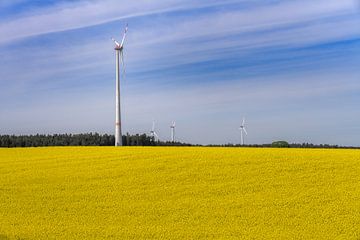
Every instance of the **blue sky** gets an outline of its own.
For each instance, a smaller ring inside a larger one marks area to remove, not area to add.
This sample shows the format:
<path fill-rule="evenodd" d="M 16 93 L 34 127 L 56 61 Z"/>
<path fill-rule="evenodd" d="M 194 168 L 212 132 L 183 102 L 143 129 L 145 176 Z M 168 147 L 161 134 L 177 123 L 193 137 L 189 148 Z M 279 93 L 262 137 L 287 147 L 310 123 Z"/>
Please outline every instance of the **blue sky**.
<path fill-rule="evenodd" d="M 172 119 L 177 121 L 177 138 L 182 141 L 205 144 L 214 143 L 238 143 L 240 139 L 239 126 L 244 116 L 249 135 L 245 137 L 247 143 L 265 143 L 278 140 L 360 146 L 360 5 L 358 0 L 228 0 L 221 1 L 179 0 L 162 1 L 158 0 L 121 1 L 109 0 L 68 1 L 0 0 L 0 134 L 72 133 L 89 132 L 113 133 L 115 113 L 115 69 L 112 36 L 120 39 L 125 23 L 130 24 L 125 49 L 126 75 L 122 83 L 122 110 L 123 132 L 138 133 L 149 132 L 154 118 L 160 139 L 166 140 L 170 138 L 170 126 Z"/>

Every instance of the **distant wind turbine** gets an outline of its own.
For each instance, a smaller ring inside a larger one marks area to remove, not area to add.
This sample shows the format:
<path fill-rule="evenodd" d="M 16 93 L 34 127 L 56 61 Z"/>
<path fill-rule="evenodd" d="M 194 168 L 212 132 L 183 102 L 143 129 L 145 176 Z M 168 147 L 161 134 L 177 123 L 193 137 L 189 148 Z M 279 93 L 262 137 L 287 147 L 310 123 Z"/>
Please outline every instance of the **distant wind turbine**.
<path fill-rule="evenodd" d="M 241 145 L 244 145 L 244 140 L 243 131 L 247 136 L 247 132 L 245 126 L 245 119 L 244 117 L 242 123 L 239 128 L 241 136 Z"/>
<path fill-rule="evenodd" d="M 150 132 L 150 136 L 153 137 L 155 141 L 159 141 L 159 137 L 157 133 L 155 131 L 155 122 L 153 119 L 152 128 Z"/>
<path fill-rule="evenodd" d="M 175 142 L 175 121 L 173 121 L 170 127 L 171 131 L 171 142 Z"/>
<path fill-rule="evenodd" d="M 120 60 L 124 72 L 124 54 L 123 56 L 124 43 L 128 29 L 128 26 L 126 25 L 123 35 L 121 43 L 120 43 L 113 38 L 110 38 L 114 41 L 115 45 L 116 59 L 116 112 L 115 133 L 115 146 L 122 146 L 122 142 L 121 123 L 121 119 L 120 98 Z"/>

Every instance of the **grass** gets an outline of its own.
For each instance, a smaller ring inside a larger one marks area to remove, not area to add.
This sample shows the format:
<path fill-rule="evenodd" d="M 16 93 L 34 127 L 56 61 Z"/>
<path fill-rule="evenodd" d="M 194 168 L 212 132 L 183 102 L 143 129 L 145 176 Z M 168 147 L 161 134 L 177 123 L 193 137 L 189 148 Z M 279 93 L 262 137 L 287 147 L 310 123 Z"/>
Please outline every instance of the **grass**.
<path fill-rule="evenodd" d="M 50 147 L 48 148 L 28 148 L 0 149 L 0 239 L 221 239 L 360 239 L 360 151 L 356 150 L 224 148 L 128 147 L 119 148 L 109 147 Z"/>

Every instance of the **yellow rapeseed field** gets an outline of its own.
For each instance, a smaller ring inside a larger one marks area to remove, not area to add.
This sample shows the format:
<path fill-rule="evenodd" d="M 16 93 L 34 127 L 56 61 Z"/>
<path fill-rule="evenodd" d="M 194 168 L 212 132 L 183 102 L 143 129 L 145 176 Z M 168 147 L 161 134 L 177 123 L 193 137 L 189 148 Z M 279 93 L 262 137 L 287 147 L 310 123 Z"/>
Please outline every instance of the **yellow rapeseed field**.
<path fill-rule="evenodd" d="M 184 147 L 50 147 L 48 148 L 30 148 L 0 149 L 0 239 L 221 239 L 360 239 L 360 150 L 286 149 L 222 148 Z"/>

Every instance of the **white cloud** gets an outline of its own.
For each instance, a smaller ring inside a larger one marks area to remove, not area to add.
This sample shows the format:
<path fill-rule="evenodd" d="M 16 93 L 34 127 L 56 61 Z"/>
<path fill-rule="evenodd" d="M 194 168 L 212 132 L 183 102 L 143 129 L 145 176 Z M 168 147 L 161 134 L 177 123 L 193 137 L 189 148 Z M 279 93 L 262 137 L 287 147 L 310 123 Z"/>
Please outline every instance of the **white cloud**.
<path fill-rule="evenodd" d="M 336 132 L 349 130 L 354 122 L 360 118 L 360 113 L 355 111 L 342 112 L 353 107 L 339 104 L 332 104 L 331 98 L 344 95 L 351 91 L 360 91 L 360 85 L 356 75 L 314 73 L 312 77 L 287 75 L 273 79 L 266 78 L 244 79 L 240 82 L 234 81 L 193 86 L 174 87 L 166 91 L 154 88 L 151 92 L 144 89 L 140 93 L 130 92 L 126 88 L 122 98 L 124 132 L 148 132 L 150 128 L 152 119 L 156 119 L 159 133 L 161 137 L 167 139 L 169 135 L 168 125 L 174 118 L 177 122 L 178 128 L 177 135 L 181 140 L 197 143 L 221 143 L 238 141 L 237 127 L 243 115 L 248 119 L 249 133 L 247 140 L 252 143 L 269 142 L 277 138 L 300 142 L 305 141 L 322 143 L 327 142 L 334 143 L 355 144 L 357 139 L 351 138 L 351 132 L 339 136 L 339 141 L 324 138 L 333 136 Z M 94 131 L 112 133 L 114 110 L 112 88 L 103 88 L 89 94 L 79 89 L 75 91 L 52 94 L 42 93 L 44 101 L 34 101 L 17 106 L 17 111 L 0 109 L 0 124 L 2 128 L 0 134 L 7 133 L 38 133 L 81 132 Z M 350 126 L 338 125 L 339 121 L 348 121 Z M 334 129 L 333 135 L 325 133 L 328 128 Z M 301 134 L 304 130 L 308 135 Z M 342 76 L 347 76 L 345 81 Z"/>

